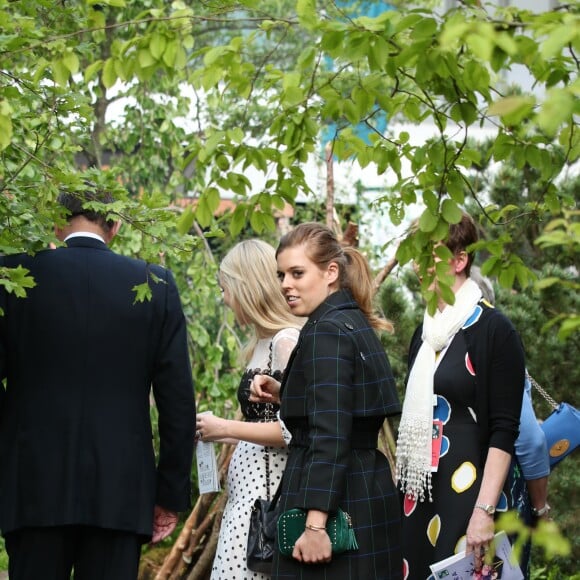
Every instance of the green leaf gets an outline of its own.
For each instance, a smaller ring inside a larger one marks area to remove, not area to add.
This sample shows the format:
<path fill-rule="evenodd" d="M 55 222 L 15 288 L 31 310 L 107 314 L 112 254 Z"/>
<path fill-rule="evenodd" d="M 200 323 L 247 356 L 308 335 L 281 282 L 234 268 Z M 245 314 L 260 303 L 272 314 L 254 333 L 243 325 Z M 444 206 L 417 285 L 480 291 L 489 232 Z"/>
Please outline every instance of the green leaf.
<path fill-rule="evenodd" d="M 245 225 L 246 221 L 246 214 L 245 209 L 242 205 L 238 205 L 234 211 L 232 218 L 229 225 L 229 231 L 233 238 L 237 237 L 242 230 Z"/>
<path fill-rule="evenodd" d="M 114 62 L 114 58 L 109 58 L 105 63 L 103 68 L 102 77 L 102 82 L 106 88 L 110 88 L 114 85 L 117 80 L 117 75 L 115 71 Z"/>
<path fill-rule="evenodd" d="M 463 101 L 459 103 L 460 111 L 460 118 L 464 121 L 466 125 L 470 125 L 476 122 L 479 114 L 477 109 L 474 104 L 468 101 Z"/>
<path fill-rule="evenodd" d="M 499 261 L 499 258 L 495 256 L 492 256 L 483 263 L 481 267 L 481 273 L 485 276 L 490 276 L 494 271 Z"/>
<path fill-rule="evenodd" d="M 228 159 L 226 155 L 220 154 L 215 158 L 215 163 L 218 168 L 222 171 L 226 171 L 230 168 L 230 164 Z"/>
<path fill-rule="evenodd" d="M 199 201 L 195 209 L 195 216 L 201 227 L 205 228 L 209 226 L 211 222 L 213 215 L 207 203 L 205 196 L 202 196 Z"/>
<path fill-rule="evenodd" d="M 152 66 L 156 63 L 156 59 L 152 54 L 147 48 L 143 48 L 139 50 L 138 56 L 138 60 L 141 67 L 146 68 Z"/>
<path fill-rule="evenodd" d="M 395 30 L 398 32 L 411 28 L 413 28 L 420 23 L 424 19 L 423 15 L 416 13 L 410 13 L 412 14 L 405 15 L 399 22 L 396 26 Z"/>
<path fill-rule="evenodd" d="M 313 64 L 316 56 L 316 52 L 314 48 L 310 46 L 304 49 L 298 57 L 297 64 L 303 69 L 310 68 Z"/>
<path fill-rule="evenodd" d="M 414 251 L 412 239 L 408 238 L 404 238 L 401 242 L 398 247 L 395 254 L 397 260 L 400 265 L 404 265 L 412 260 L 414 256 Z"/>
<path fill-rule="evenodd" d="M 26 290 L 35 287 L 36 283 L 30 274 L 29 270 L 20 265 L 15 268 L 0 267 L 0 286 L 3 286 L 8 293 L 12 293 L 16 296 L 20 298 L 26 297 Z"/>
<path fill-rule="evenodd" d="M 283 78 L 282 85 L 285 90 L 294 87 L 300 87 L 300 74 L 296 72 L 291 72 L 286 74 L 285 74 Z"/>
<path fill-rule="evenodd" d="M 103 64 L 102 60 L 96 60 L 96 61 L 87 66 L 84 72 L 84 78 L 85 82 L 91 81 L 102 68 Z"/>
<path fill-rule="evenodd" d="M 490 61 L 493 51 L 494 45 L 493 38 L 490 38 L 477 33 L 472 33 L 466 36 L 466 43 L 476 56 L 485 62 Z"/>
<path fill-rule="evenodd" d="M 442 203 L 441 208 L 441 212 L 443 217 L 448 223 L 452 224 L 456 224 L 460 222 L 462 217 L 462 212 L 458 205 L 453 201 L 449 199 L 445 199 Z"/>
<path fill-rule="evenodd" d="M 511 96 L 500 99 L 489 106 L 488 111 L 488 115 L 493 116 L 505 116 L 520 112 L 524 110 L 528 113 L 534 103 L 533 99 L 529 97 L 519 96 Z"/>
<path fill-rule="evenodd" d="M 419 227 L 421 231 L 426 232 L 433 232 L 437 226 L 439 220 L 438 216 L 433 214 L 430 210 L 426 209 L 420 217 L 419 222 Z"/>
<path fill-rule="evenodd" d="M 307 30 L 311 30 L 315 28 L 318 21 L 318 16 L 316 10 L 316 4 L 315 0 L 298 0 L 296 4 L 296 11 L 301 25 L 305 27 Z"/>
<path fill-rule="evenodd" d="M 442 299 L 448 304 L 452 305 L 455 301 L 455 294 L 449 285 L 439 279 L 437 287 L 440 293 Z"/>
<path fill-rule="evenodd" d="M 501 161 L 509 158 L 514 147 L 514 143 L 513 138 L 505 134 L 500 134 L 496 139 L 493 145 L 493 153 L 495 161 Z"/>
<path fill-rule="evenodd" d="M 389 47 L 385 39 L 379 36 L 370 44 L 369 58 L 369 66 L 371 70 L 383 70 L 389 57 Z"/>
<path fill-rule="evenodd" d="M 217 85 L 224 77 L 224 71 L 221 67 L 213 66 L 204 70 L 202 78 L 202 83 L 204 90 L 208 91 Z"/>
<path fill-rule="evenodd" d="M 490 76 L 488 70 L 481 63 L 472 60 L 465 65 L 464 74 L 464 78 L 467 86 L 482 93 L 486 93 L 489 91 L 490 81 Z"/>
<path fill-rule="evenodd" d="M 292 87 L 292 86 L 283 92 L 282 97 L 282 103 L 284 106 L 291 107 L 301 103 L 304 99 L 304 95 L 303 90 L 299 87 Z"/>
<path fill-rule="evenodd" d="M 434 216 L 437 214 L 439 205 L 439 200 L 436 194 L 429 190 L 423 191 L 423 200 L 426 206 Z"/>
<path fill-rule="evenodd" d="M 537 290 L 542 290 L 550 287 L 560 282 L 560 279 L 555 277 L 546 277 L 548 278 L 539 279 L 534 285 Z"/>
<path fill-rule="evenodd" d="M 500 271 L 498 278 L 499 282 L 503 287 L 508 288 L 512 288 L 514 283 L 515 277 L 516 272 L 512 265 Z"/>
<path fill-rule="evenodd" d="M 434 35 L 437 31 L 437 22 L 432 18 L 421 18 L 415 25 L 411 34 L 411 37 L 415 39 L 422 39 L 430 37 Z"/>
<path fill-rule="evenodd" d="M 164 63 L 170 68 L 174 67 L 179 49 L 178 42 L 176 39 L 174 39 L 168 42 L 166 47 L 163 53 L 163 57 L 162 58 Z"/>
<path fill-rule="evenodd" d="M 205 193 L 205 199 L 209 210 L 213 215 L 217 211 L 221 200 L 219 190 L 216 188 L 209 188 Z"/>
<path fill-rule="evenodd" d="M 182 44 L 179 44 L 177 50 L 174 66 L 175 70 L 180 70 L 184 68 L 187 63 L 187 55 Z M 246 97 L 248 95 L 243 95 Z"/>
<path fill-rule="evenodd" d="M 518 51 L 518 46 L 515 40 L 507 32 L 501 32 L 495 35 L 494 38 L 496 45 L 502 49 L 505 53 L 511 56 L 515 55 Z"/>
<path fill-rule="evenodd" d="M 52 62 L 52 66 L 53 76 L 56 83 L 62 87 L 65 87 L 67 84 L 70 76 L 70 72 L 62 60 L 57 60 Z"/>
<path fill-rule="evenodd" d="M 543 131 L 550 135 L 555 135 L 562 124 L 574 115 L 574 108 L 577 103 L 577 98 L 565 89 L 552 89 L 548 94 L 537 117 L 538 124 Z"/>
<path fill-rule="evenodd" d="M 152 291 L 150 286 L 148 282 L 145 282 L 141 284 L 135 286 L 131 289 L 135 292 L 134 304 L 143 302 L 148 301 L 152 298 Z"/>
<path fill-rule="evenodd" d="M 554 28 L 547 39 L 541 44 L 540 51 L 541 55 L 546 59 L 552 58 L 558 55 L 566 45 L 579 36 L 578 27 L 578 20 L 574 20 L 566 24 L 555 28 Z"/>
<path fill-rule="evenodd" d="M 527 145 L 525 148 L 526 160 L 530 166 L 538 170 L 542 168 L 543 162 L 541 152 L 536 146 L 532 145 Z"/>
<path fill-rule="evenodd" d="M 167 44 L 167 40 L 164 34 L 154 34 L 151 39 L 149 46 L 149 49 L 152 55 L 156 60 L 160 60 L 162 56 Z"/>
<path fill-rule="evenodd" d="M 203 61 L 205 66 L 209 67 L 215 64 L 220 58 L 231 51 L 227 46 L 219 46 L 212 48 L 205 53 Z"/>
<path fill-rule="evenodd" d="M 183 48 L 189 51 L 190 50 L 194 47 L 195 41 L 194 37 L 190 34 L 188 34 L 182 38 L 182 42 L 181 44 Z"/>
<path fill-rule="evenodd" d="M 124 59 L 115 59 L 114 64 L 115 72 L 118 78 L 123 81 L 127 81 L 129 77 L 128 71 L 131 70 L 132 60 L 131 61 Z"/>
<path fill-rule="evenodd" d="M 188 205 L 182 213 L 177 222 L 176 226 L 178 231 L 180 235 L 184 235 L 190 231 L 193 225 L 195 217 L 192 205 Z"/>
<path fill-rule="evenodd" d="M 13 131 L 12 121 L 11 118 L 3 114 L 0 114 L 0 151 L 6 149 L 10 144 L 12 139 Z"/>
<path fill-rule="evenodd" d="M 64 65 L 73 75 L 77 73 L 79 69 L 79 60 L 77 56 L 74 52 L 67 52 L 63 57 L 62 62 Z"/>
<path fill-rule="evenodd" d="M 558 334 L 558 339 L 562 342 L 566 340 L 574 333 L 580 331 L 580 316 L 570 316 L 563 321 L 560 327 Z M 570 553 L 569 548 L 564 552 L 560 551 L 560 554 L 566 555 Z"/>
<path fill-rule="evenodd" d="M 262 212 L 254 211 L 251 212 L 250 219 L 250 224 L 252 228 L 255 232 L 259 234 L 263 231 L 264 227 L 263 216 Z"/>
<path fill-rule="evenodd" d="M 570 554 L 571 548 L 569 540 L 561 534 L 557 524 L 553 521 L 539 520 L 537 526 L 533 531 L 533 543 L 542 546 L 546 553 L 546 558 L 551 559 L 557 556 L 564 556 Z"/>
<path fill-rule="evenodd" d="M 344 113 L 347 119 L 352 125 L 356 125 L 360 119 L 357 107 L 352 101 L 346 100 L 344 103 Z"/>

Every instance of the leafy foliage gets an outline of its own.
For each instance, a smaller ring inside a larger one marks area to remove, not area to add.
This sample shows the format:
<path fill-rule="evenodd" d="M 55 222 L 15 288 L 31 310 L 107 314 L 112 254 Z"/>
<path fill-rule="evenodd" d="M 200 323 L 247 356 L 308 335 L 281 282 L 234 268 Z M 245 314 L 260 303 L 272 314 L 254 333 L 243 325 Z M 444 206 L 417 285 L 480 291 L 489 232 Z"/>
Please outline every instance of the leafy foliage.
<path fill-rule="evenodd" d="M 427 206 L 420 221 L 421 241 L 411 250 L 400 248 L 400 261 L 430 254 L 429 244 L 442 236 L 465 200 L 467 175 L 482 159 L 469 143 L 470 130 L 484 123 L 497 127 L 486 161 L 511 161 L 518 170 L 526 164 L 539 173 L 537 214 L 542 222 L 546 208 L 555 215 L 568 205 L 558 194 L 554 180 L 564 167 L 576 161 L 580 147 L 574 114 L 578 112 L 577 91 L 578 1 L 541 15 L 511 7 L 488 13 L 472 0 L 442 16 L 427 7 L 385 11 L 374 17 L 364 16 L 356 7 L 327 1 L 173 3 L 150 0 L 134 5 L 120 0 L 97 2 L 74 0 L 56 8 L 50 2 L 0 2 L 2 78 L 0 105 L 3 188 L 17 205 L 3 208 L 4 215 L 21 214 L 32 205 L 28 191 L 34 191 L 42 206 L 53 199 L 57 187 L 71 179 L 77 164 L 115 168 L 115 176 L 148 209 L 159 208 L 189 192 L 196 201 L 185 222 L 213 230 L 221 191 L 231 191 L 241 203 L 223 224 L 234 236 L 249 222 L 257 234 L 274 227 L 273 210 L 294 201 L 298 192 L 309 192 L 300 163 L 317 151 L 320 129 L 331 121 L 338 128 L 331 147 L 338 160 L 356 159 L 363 168 L 374 163 L 379 173 L 390 171 L 399 177 L 395 195 L 383 199 L 395 224 L 403 220 L 406 206 L 420 199 Z M 408 134 L 382 134 L 374 128 L 373 119 L 380 114 L 390 119 L 432 123 L 436 134 L 429 142 L 412 146 Z M 501 70 L 523 65 L 546 95 L 516 94 L 501 85 Z M 43 211 L 33 214 L 28 234 L 10 241 L 12 248 L 26 248 L 47 241 Z M 172 225 L 144 220 L 138 222 L 157 239 L 164 238 L 164 252 L 172 252 L 186 234 L 183 222 L 176 237 L 163 235 Z M 509 259 L 501 263 L 503 284 L 528 282 L 525 265 Z M 256 193 L 244 172 L 251 167 L 265 178 L 262 189 Z M 351 127 L 363 123 L 371 129 L 371 144 L 365 143 Z M 518 222 L 528 214 L 511 209 L 509 218 Z M 563 243 L 552 236 L 541 243 Z M 479 192 L 469 187 L 467 194 L 477 198 Z"/>

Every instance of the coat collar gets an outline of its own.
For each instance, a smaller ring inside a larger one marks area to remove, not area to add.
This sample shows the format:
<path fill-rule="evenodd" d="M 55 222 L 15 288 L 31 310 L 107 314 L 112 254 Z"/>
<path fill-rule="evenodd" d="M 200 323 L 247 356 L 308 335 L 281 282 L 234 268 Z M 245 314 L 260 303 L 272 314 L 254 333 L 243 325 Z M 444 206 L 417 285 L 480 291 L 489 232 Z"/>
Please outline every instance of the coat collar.
<path fill-rule="evenodd" d="M 103 242 L 97 239 L 91 237 L 83 236 L 79 236 L 70 238 L 65 242 L 67 247 L 81 247 L 92 248 L 96 249 L 109 250 L 108 246 Z"/>
<path fill-rule="evenodd" d="M 309 324 L 314 324 L 323 317 L 330 311 L 343 310 L 358 309 L 359 307 L 357 303 L 354 299 L 350 290 L 342 289 L 329 295 L 310 315 L 308 321 Z"/>

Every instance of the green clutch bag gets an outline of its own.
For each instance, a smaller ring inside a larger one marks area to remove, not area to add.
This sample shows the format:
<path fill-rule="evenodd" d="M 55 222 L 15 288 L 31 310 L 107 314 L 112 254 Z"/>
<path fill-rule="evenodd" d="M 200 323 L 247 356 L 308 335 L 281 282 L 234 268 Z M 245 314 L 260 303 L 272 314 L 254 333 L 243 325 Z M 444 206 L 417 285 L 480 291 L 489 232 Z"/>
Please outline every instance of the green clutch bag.
<path fill-rule="evenodd" d="M 286 556 L 291 556 L 295 543 L 305 530 L 306 518 L 306 511 L 298 508 L 295 508 L 282 513 L 278 519 L 277 528 L 277 540 L 280 553 Z M 350 516 L 345 512 L 339 508 L 335 515 L 329 516 L 326 525 L 326 530 L 332 545 L 332 553 L 337 554 L 350 550 L 357 550 L 358 546 L 355 535 Z"/>

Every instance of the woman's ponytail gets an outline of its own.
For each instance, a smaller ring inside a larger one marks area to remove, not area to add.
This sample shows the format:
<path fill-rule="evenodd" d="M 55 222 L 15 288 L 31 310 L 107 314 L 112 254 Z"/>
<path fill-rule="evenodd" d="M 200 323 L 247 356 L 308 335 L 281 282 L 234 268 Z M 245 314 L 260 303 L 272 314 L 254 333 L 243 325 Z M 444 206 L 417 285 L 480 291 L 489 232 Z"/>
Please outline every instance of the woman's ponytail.
<path fill-rule="evenodd" d="M 378 330 L 384 330 L 389 332 L 393 332 L 394 328 L 391 322 L 384 318 L 376 315 L 373 305 L 373 300 L 375 292 L 375 285 L 369 265 L 366 259 L 358 249 L 348 246 L 343 248 L 347 263 L 343 285 L 349 289 L 353 295 L 361 310 L 369 321 L 372 327 Z"/>

